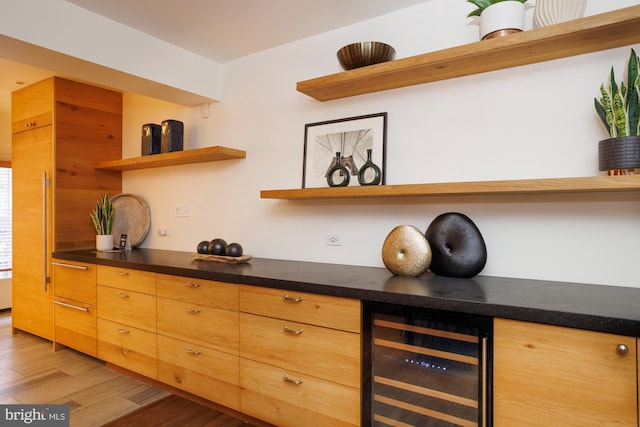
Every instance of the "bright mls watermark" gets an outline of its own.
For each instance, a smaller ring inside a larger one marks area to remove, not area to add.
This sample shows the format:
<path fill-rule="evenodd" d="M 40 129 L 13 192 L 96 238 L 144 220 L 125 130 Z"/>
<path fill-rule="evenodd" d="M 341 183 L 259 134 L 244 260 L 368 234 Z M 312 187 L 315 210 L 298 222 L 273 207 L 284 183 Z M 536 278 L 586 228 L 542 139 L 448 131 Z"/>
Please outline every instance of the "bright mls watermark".
<path fill-rule="evenodd" d="M 69 427 L 69 405 L 63 404 L 59 405 L 0 405 L 0 426 L 4 427 L 25 426 L 50 427 Z"/>

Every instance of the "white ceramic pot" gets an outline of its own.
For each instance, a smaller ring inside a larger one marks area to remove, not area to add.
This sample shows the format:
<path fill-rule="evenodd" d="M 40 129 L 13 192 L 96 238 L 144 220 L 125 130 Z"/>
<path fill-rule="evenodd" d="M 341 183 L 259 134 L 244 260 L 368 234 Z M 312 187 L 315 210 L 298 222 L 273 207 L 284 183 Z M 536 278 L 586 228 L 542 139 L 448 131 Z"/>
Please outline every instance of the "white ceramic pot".
<path fill-rule="evenodd" d="M 99 251 L 112 250 L 114 247 L 113 235 L 96 235 L 96 249 Z"/>
<path fill-rule="evenodd" d="M 525 7 L 523 3 L 515 1 L 503 1 L 492 5 L 483 10 L 480 16 L 480 36 L 481 40 L 506 35 L 511 33 L 523 31 L 525 24 Z"/>

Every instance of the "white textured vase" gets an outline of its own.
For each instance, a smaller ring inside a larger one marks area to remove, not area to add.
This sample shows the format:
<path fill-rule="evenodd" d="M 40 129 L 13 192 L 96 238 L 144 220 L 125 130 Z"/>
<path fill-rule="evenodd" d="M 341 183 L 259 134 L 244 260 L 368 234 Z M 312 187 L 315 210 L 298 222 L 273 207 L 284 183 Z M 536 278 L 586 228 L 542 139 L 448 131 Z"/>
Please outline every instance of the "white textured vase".
<path fill-rule="evenodd" d="M 533 23 L 534 28 L 542 27 L 581 18 L 584 16 L 587 4 L 587 0 L 536 0 Z"/>
<path fill-rule="evenodd" d="M 480 18 L 480 39 L 487 39 L 501 36 L 517 32 L 523 31 L 525 24 L 525 5 L 519 1 L 503 1 L 498 3 L 493 4 L 482 11 Z"/>
<path fill-rule="evenodd" d="M 102 251 L 111 250 L 114 248 L 114 244 L 113 237 L 112 235 L 96 235 L 96 248 L 98 251 Z"/>

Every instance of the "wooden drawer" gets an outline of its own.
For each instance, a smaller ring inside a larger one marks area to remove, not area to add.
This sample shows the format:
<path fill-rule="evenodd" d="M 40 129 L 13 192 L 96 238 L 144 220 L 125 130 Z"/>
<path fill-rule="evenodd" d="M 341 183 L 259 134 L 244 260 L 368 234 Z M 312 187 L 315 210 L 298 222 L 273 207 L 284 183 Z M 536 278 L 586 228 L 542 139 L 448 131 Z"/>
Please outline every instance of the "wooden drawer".
<path fill-rule="evenodd" d="M 156 335 L 152 333 L 115 322 L 108 321 L 103 319 L 97 319 L 98 333 L 98 357 L 103 360 L 124 368 L 141 374 L 148 377 L 155 379 L 157 375 L 157 365 L 156 361 L 157 353 Z"/>
<path fill-rule="evenodd" d="M 320 427 L 359 426 L 361 406 L 359 389 L 333 383 L 291 370 L 284 369 L 240 358 L 241 412 L 260 418 L 277 426 L 296 427 L 303 425 L 307 427 Z M 286 375 L 291 382 L 284 379 Z"/>
<path fill-rule="evenodd" d="M 239 357 L 215 350 L 192 343 L 158 335 L 158 380 L 175 387 L 197 395 L 236 410 L 240 409 L 239 368 Z"/>
<path fill-rule="evenodd" d="M 97 298 L 98 304 L 98 317 L 142 329 L 152 332 L 156 332 L 156 296 L 148 294 L 104 286 L 98 286 Z"/>
<path fill-rule="evenodd" d="M 240 353 L 242 357 L 296 371 L 356 388 L 360 388 L 361 378 L 361 355 L 359 334 L 248 314 L 240 313 Z"/>
<path fill-rule="evenodd" d="M 94 305 L 58 297 L 54 301 L 54 342 L 64 345 L 94 357 L 97 357 L 97 339 L 96 306 Z"/>
<path fill-rule="evenodd" d="M 237 284 L 233 284 L 221 282 L 160 274 L 157 274 L 157 296 L 162 297 L 189 302 L 195 302 L 200 304 L 227 310 L 238 311 L 238 298 L 239 290 Z"/>
<path fill-rule="evenodd" d="M 113 267 L 97 265 L 97 284 L 109 286 L 139 292 L 156 295 L 156 274 L 151 272 Z"/>
<path fill-rule="evenodd" d="M 348 331 L 360 333 L 361 329 L 361 305 L 359 300 L 276 289 L 267 288 L 244 285 L 240 285 L 240 311 L 250 313 L 289 320 Z"/>
<path fill-rule="evenodd" d="M 54 260 L 53 265 L 54 291 L 54 296 L 72 299 L 76 301 L 81 301 L 90 304 L 96 305 L 96 265 L 85 263 Z"/>
<path fill-rule="evenodd" d="M 189 340 L 237 355 L 239 350 L 238 312 L 225 310 L 202 305 L 164 298 L 157 298 L 158 333 L 175 338 Z"/>

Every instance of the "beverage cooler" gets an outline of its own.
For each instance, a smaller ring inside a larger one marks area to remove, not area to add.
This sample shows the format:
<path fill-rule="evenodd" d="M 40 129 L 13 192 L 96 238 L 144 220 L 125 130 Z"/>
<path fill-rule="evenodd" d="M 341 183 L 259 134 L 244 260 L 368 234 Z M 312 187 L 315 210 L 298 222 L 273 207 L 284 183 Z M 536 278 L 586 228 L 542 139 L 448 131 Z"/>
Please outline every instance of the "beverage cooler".
<path fill-rule="evenodd" d="M 363 403 L 362 425 L 381 426 L 454 427 L 491 426 L 491 318 L 478 316 L 462 315 L 428 309 L 373 303 L 364 303 Z"/>

